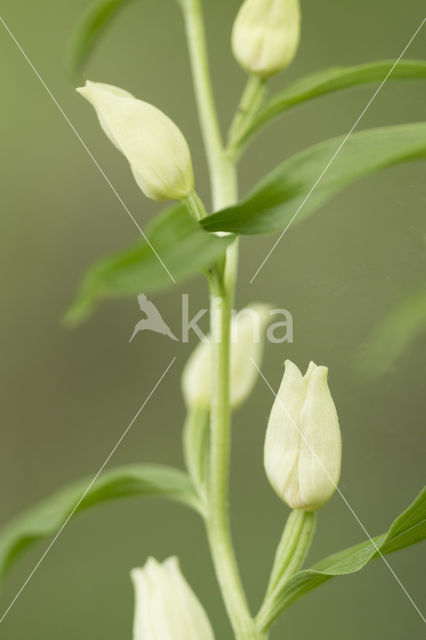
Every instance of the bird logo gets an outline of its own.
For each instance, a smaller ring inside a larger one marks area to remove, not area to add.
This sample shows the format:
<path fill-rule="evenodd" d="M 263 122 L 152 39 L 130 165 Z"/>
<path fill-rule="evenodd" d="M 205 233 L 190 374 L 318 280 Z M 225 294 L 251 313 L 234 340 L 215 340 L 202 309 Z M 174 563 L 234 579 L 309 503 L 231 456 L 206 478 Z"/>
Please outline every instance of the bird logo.
<path fill-rule="evenodd" d="M 142 293 L 138 295 L 138 303 L 141 310 L 146 316 L 146 318 L 140 320 L 136 325 L 129 341 L 129 344 L 138 332 L 147 330 L 166 335 L 176 342 L 178 339 L 164 321 L 156 306 Z"/>

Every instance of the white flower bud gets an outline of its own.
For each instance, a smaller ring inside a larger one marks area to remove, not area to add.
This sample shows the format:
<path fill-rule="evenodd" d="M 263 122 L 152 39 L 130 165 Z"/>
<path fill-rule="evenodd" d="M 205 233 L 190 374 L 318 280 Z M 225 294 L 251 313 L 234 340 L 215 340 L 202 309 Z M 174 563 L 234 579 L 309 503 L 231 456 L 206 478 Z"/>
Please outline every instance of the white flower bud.
<path fill-rule="evenodd" d="M 258 372 L 252 361 L 258 366 L 260 366 L 263 350 L 265 328 L 270 320 L 270 306 L 263 304 L 254 304 L 245 308 L 233 316 L 231 324 L 230 391 L 230 404 L 234 408 L 241 404 L 250 394 L 255 384 Z M 191 407 L 197 406 L 209 408 L 211 404 L 211 374 L 212 352 L 211 337 L 205 342 L 200 342 L 190 357 L 185 367 L 182 380 L 183 392 L 187 405 Z"/>
<path fill-rule="evenodd" d="M 292 62 L 297 49 L 300 37 L 300 13 L 299 0 L 245 0 L 239 11 L 234 24 L 232 35 L 232 46 L 234 55 L 239 63 L 248 73 L 264 77 L 268 77 L 284 69 Z"/>
<path fill-rule="evenodd" d="M 131 575 L 135 590 L 135 612 L 133 634 L 134 640 L 214 640 L 214 635 L 205 611 L 181 573 L 177 558 L 171 557 L 161 564 L 152 558 L 147 560 L 146 567 L 132 570 Z"/>
<path fill-rule="evenodd" d="M 340 477 L 341 455 L 341 437 L 336 409 L 327 384 L 327 368 L 311 362 L 304 377 L 300 371 L 291 361 L 287 360 L 285 364 L 285 373 L 270 414 L 265 441 L 264 458 L 265 470 L 271 484 L 280 497 L 293 509 L 316 510 L 327 502 L 335 490 Z"/>
<path fill-rule="evenodd" d="M 129 161 L 132 172 L 138 185 L 146 196 L 158 201 L 173 200 L 180 200 L 188 196 L 194 189 L 194 179 L 190 152 L 185 139 L 178 127 L 162 112 L 154 106 L 135 98 L 128 92 L 111 85 L 87 81 L 85 86 L 77 89 L 95 108 L 100 123 L 107 136 Z"/>

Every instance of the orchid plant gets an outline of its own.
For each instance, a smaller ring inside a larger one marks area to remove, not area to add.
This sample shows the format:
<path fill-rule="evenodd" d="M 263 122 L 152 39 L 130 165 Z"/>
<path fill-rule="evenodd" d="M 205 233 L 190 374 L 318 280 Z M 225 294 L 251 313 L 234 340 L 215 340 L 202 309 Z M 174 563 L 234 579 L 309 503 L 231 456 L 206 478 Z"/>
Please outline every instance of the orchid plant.
<path fill-rule="evenodd" d="M 64 489 L 5 527 L 0 536 L 0 572 L 3 576 L 23 550 L 36 541 L 56 533 L 75 513 L 103 502 L 132 495 L 164 497 L 179 502 L 196 511 L 203 520 L 222 597 L 236 640 L 267 640 L 273 623 L 289 606 L 330 579 L 358 571 L 370 561 L 425 539 L 426 492 L 422 491 L 385 533 L 303 568 L 315 528 L 318 511 L 338 489 L 341 461 L 341 438 L 337 412 L 327 382 L 327 368 L 311 362 L 304 376 L 296 365 L 287 360 L 284 376 L 271 410 L 265 438 L 264 465 L 271 486 L 291 510 L 278 546 L 263 600 L 256 614 L 250 610 L 236 559 L 230 526 L 228 486 L 232 411 L 251 395 L 261 367 L 262 341 L 269 319 L 269 305 L 253 304 L 232 318 L 238 256 L 238 236 L 280 232 L 314 213 L 335 194 L 354 181 L 387 166 L 426 157 L 426 123 L 417 123 L 373 129 L 322 142 L 284 161 L 242 200 L 238 201 L 237 164 L 256 133 L 291 108 L 330 93 L 365 84 L 426 78 L 426 63 L 413 60 L 385 61 L 323 70 L 303 78 L 268 96 L 268 79 L 286 69 L 296 54 L 300 36 L 299 0 L 244 0 L 236 18 L 232 33 L 232 49 L 248 80 L 225 141 L 219 126 L 210 77 L 201 0 L 178 0 L 184 19 L 198 114 L 208 163 L 212 197 L 212 211 L 196 192 L 190 147 L 177 125 L 157 108 L 112 85 L 89 81 L 77 91 L 90 102 L 106 135 L 128 161 L 135 180 L 145 195 L 158 201 L 178 201 L 159 214 L 146 230 L 143 241 L 94 265 L 86 275 L 67 317 L 71 323 L 84 319 L 97 301 L 108 296 L 130 295 L 164 288 L 200 272 L 210 291 L 211 318 L 209 339 L 198 345 L 184 369 L 182 386 L 187 415 L 182 433 L 186 471 L 143 462 L 106 471 L 90 486 L 84 480 Z M 176 557 L 160 563 L 150 557 L 144 568 L 131 571 L 136 593 L 134 640 L 213 640 L 215 626 L 183 576 Z M 128 0 L 97 0 L 86 14 L 74 37 L 73 66 L 81 68 L 103 30 Z"/>

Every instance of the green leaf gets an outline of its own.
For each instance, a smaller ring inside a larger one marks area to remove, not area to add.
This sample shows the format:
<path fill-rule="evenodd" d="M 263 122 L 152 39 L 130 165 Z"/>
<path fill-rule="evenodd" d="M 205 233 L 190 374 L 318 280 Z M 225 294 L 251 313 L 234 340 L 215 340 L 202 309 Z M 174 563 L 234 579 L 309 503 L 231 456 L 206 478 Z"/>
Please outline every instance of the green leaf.
<path fill-rule="evenodd" d="M 92 479 L 87 478 L 64 488 L 26 512 L 0 531 L 0 578 L 2 578 L 13 562 L 29 547 L 41 539 L 55 535 L 69 518 L 79 512 L 107 501 L 134 496 L 147 496 L 167 498 L 184 504 L 201 512 L 202 508 L 196 496 L 188 476 L 183 472 L 165 466 L 142 464 L 136 464 L 117 468 L 101 475 L 87 492 Z"/>
<path fill-rule="evenodd" d="M 121 9 L 132 0 L 95 0 L 88 8 L 74 32 L 71 39 L 69 50 L 69 67 L 72 72 L 78 72 L 87 61 L 97 42 Z"/>
<path fill-rule="evenodd" d="M 404 351 L 416 338 L 426 331 L 426 289 L 422 289 L 405 298 L 394 307 L 390 311 L 386 317 L 380 321 L 372 331 L 367 341 L 360 349 L 355 359 L 355 368 L 365 378 L 373 378 L 384 374 L 393 366 Z"/>
<path fill-rule="evenodd" d="M 370 83 L 379 83 L 384 80 L 394 64 L 394 60 L 385 60 L 364 64 L 345 67 L 336 67 L 316 72 L 305 77 L 286 87 L 271 98 L 257 114 L 250 127 L 245 133 L 244 139 L 249 138 L 266 124 L 286 111 L 297 105 L 334 92 Z M 426 62 L 413 60 L 401 60 L 395 67 L 386 82 L 401 80 L 426 78 Z"/>
<path fill-rule="evenodd" d="M 129 248 L 97 262 L 85 274 L 76 298 L 66 315 L 66 321 L 73 323 L 80 321 L 88 315 L 96 302 L 103 298 L 115 296 L 124 296 L 168 288 L 176 282 L 184 280 L 196 273 L 208 268 L 225 250 L 229 243 L 233 241 L 233 236 L 219 237 L 208 233 L 201 228 L 199 223 L 193 218 L 184 205 L 177 205 L 163 211 L 146 229 L 146 236 L 149 240 L 150 245 L 143 239 Z"/>
<path fill-rule="evenodd" d="M 339 552 L 328 557 L 315 564 L 312 568 L 300 571 L 295 574 L 286 582 L 279 584 L 268 601 L 266 601 L 259 613 L 258 619 L 259 627 L 266 630 L 281 613 L 302 596 L 334 577 L 354 573 L 362 569 L 367 563 L 376 558 L 420 542 L 426 539 L 426 489 L 423 489 L 412 503 L 393 523 L 387 533 L 373 538 L 374 545 L 370 540 Z"/>
<path fill-rule="evenodd" d="M 328 140 L 307 149 L 285 161 L 262 181 L 243 202 L 212 215 L 202 221 L 202 225 L 209 231 L 228 231 L 240 234 L 258 234 L 275 232 L 284 229 L 290 223 L 297 223 L 311 214 L 345 187 L 359 179 L 374 172 L 396 164 L 426 157 L 426 123 L 415 123 L 368 130 L 354 134 L 349 137 L 314 189 L 314 185 L 329 163 L 345 138 L 341 137 Z M 300 212 L 294 217 L 300 206 Z"/>

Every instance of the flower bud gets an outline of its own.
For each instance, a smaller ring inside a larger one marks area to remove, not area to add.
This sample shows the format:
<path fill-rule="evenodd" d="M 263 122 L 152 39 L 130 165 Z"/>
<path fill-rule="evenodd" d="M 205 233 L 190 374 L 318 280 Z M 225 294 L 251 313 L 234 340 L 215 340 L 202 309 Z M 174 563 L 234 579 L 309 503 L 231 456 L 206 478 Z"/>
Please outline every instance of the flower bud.
<path fill-rule="evenodd" d="M 263 304 L 254 304 L 245 308 L 233 316 L 231 324 L 230 390 L 230 404 L 234 408 L 241 404 L 250 394 L 256 382 L 258 372 L 254 363 L 259 366 L 262 358 L 265 329 L 270 319 L 270 306 Z M 188 407 L 202 407 L 209 408 L 211 404 L 211 382 L 212 346 L 211 340 L 209 336 L 206 342 L 200 342 L 190 357 L 184 369 L 182 383 L 184 396 Z"/>
<path fill-rule="evenodd" d="M 292 62 L 297 49 L 300 37 L 300 15 L 299 0 L 245 0 L 239 11 L 234 24 L 232 35 L 232 47 L 235 58 L 248 73 L 262 77 L 267 77 L 277 73 L 284 69 Z"/>
<path fill-rule="evenodd" d="M 214 640 L 214 635 L 209 621 L 203 608 L 183 576 L 180 570 L 177 558 L 171 557 L 161 564 L 152 558 L 148 559 L 144 568 L 134 569 L 131 573 L 132 580 L 135 588 L 135 595 L 134 640 Z"/>
<path fill-rule="evenodd" d="M 188 196 L 194 189 L 194 179 L 190 152 L 186 141 L 178 127 L 163 113 L 155 107 L 133 97 L 130 93 L 115 86 L 87 81 L 85 86 L 77 89 L 95 108 L 101 126 L 110 140 L 126 157 L 130 164 L 131 169 L 137 183 L 146 196 L 158 201 L 173 200 L 180 200 Z"/>
<path fill-rule="evenodd" d="M 340 477 L 341 455 L 341 437 L 336 409 L 327 384 L 327 368 L 310 363 L 304 377 L 297 366 L 287 359 L 285 366 L 285 373 L 270 414 L 265 441 L 264 458 L 265 470 L 271 484 L 280 497 L 293 509 L 316 510 L 327 502 L 335 490 Z"/>

